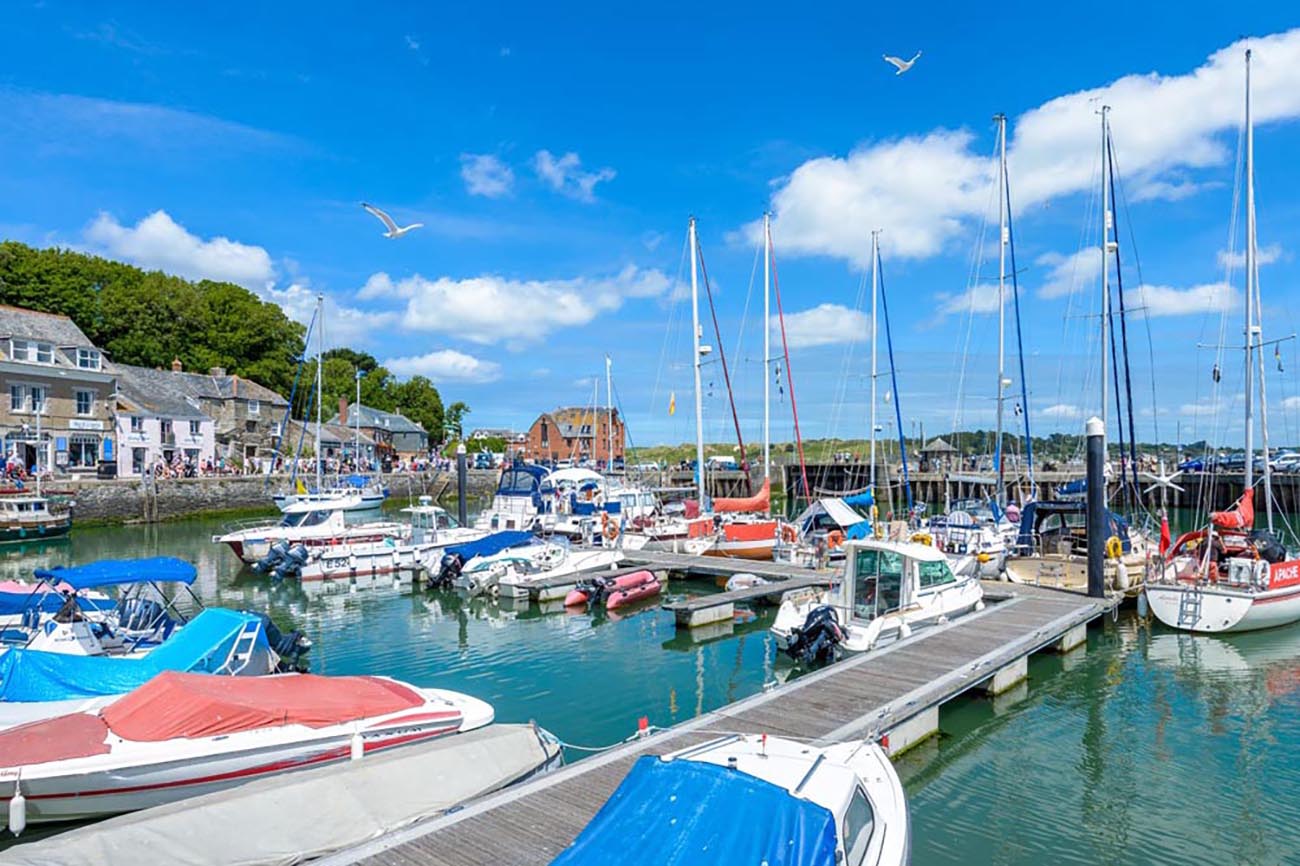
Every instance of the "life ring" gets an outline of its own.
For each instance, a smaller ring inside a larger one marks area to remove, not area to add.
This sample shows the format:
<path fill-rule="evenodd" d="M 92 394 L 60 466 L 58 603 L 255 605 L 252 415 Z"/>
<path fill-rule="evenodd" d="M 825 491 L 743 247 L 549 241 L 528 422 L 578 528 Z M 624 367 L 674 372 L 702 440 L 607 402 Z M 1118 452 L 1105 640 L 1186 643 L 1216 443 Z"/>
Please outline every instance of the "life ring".
<path fill-rule="evenodd" d="M 610 521 L 606 518 L 603 533 L 604 538 L 610 541 L 617 539 L 619 532 L 619 527 L 617 523 Z"/>
<path fill-rule="evenodd" d="M 929 546 L 933 544 L 933 538 L 929 533 L 923 532 L 916 532 L 911 537 L 911 541 L 917 543 Z"/>
<path fill-rule="evenodd" d="M 1117 535 L 1112 535 L 1107 539 L 1105 549 L 1107 557 L 1113 559 L 1120 559 L 1123 555 L 1123 547 L 1121 539 Z"/>
<path fill-rule="evenodd" d="M 827 535 L 827 544 L 829 549 L 839 549 L 843 544 L 845 540 L 845 534 L 839 530 L 832 530 Z"/>
<path fill-rule="evenodd" d="M 788 543 L 794 543 L 797 539 L 797 532 L 794 526 L 790 524 L 782 524 L 780 531 L 780 533 L 782 540 Z"/>

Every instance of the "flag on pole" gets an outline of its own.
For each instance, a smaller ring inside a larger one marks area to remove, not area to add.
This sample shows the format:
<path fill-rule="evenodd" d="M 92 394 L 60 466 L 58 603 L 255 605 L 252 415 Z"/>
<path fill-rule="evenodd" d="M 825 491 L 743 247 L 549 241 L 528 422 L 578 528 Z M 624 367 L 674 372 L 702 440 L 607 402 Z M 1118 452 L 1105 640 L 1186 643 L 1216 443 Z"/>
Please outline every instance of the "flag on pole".
<path fill-rule="evenodd" d="M 675 414 L 676 404 L 675 392 L 670 392 L 670 398 L 668 410 L 668 414 L 671 416 Z"/>
<path fill-rule="evenodd" d="M 1167 515 L 1162 513 L 1160 532 L 1159 551 L 1160 555 L 1164 556 L 1171 544 L 1171 533 Z"/>

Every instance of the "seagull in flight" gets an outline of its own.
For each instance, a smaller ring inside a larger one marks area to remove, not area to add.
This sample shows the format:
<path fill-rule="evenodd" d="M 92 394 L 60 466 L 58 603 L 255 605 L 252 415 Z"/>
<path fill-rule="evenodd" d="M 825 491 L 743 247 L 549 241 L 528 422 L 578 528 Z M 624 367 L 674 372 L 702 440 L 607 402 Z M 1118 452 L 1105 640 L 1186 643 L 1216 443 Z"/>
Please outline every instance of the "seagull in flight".
<path fill-rule="evenodd" d="M 386 213 L 380 209 L 368 203 L 362 202 L 362 207 L 381 221 L 387 229 L 384 236 L 393 240 L 415 229 L 422 227 L 423 223 L 414 223 L 404 227 L 398 227 L 394 220 Z"/>
<path fill-rule="evenodd" d="M 884 55 L 883 60 L 897 68 L 896 75 L 901 75 L 910 69 L 921 56 L 922 52 L 918 50 L 915 55 L 909 60 L 904 60 L 896 56 Z"/>

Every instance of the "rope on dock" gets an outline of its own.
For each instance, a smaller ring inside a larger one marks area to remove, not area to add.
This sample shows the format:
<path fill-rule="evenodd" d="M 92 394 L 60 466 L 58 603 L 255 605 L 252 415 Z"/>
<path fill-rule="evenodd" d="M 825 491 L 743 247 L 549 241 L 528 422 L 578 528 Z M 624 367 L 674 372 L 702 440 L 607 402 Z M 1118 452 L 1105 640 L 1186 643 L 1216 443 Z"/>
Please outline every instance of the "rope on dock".
<path fill-rule="evenodd" d="M 644 729 L 641 729 L 624 739 L 605 746 L 585 746 L 571 743 L 561 740 L 556 740 L 563 748 L 586 752 L 599 753 L 608 751 L 646 737 L 652 734 L 664 731 L 669 729 L 656 726 L 649 726 Z"/>

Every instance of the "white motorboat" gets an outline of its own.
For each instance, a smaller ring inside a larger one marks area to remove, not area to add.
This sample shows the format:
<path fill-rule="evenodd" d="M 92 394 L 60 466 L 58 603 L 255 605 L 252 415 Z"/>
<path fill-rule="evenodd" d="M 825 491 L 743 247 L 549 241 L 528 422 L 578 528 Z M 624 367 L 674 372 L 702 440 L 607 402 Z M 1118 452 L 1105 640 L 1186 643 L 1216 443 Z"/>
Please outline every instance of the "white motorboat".
<path fill-rule="evenodd" d="M 529 598 L 537 587 L 556 578 L 575 576 L 587 572 L 596 572 L 614 567 L 624 559 L 623 550 L 616 548 L 577 549 L 564 544 L 547 543 L 544 547 L 549 549 L 537 552 L 535 556 L 516 556 L 506 560 L 497 582 L 498 595 L 514 598 Z M 516 552 L 528 554 L 531 548 L 521 548 Z"/>
<path fill-rule="evenodd" d="M 825 497 L 812 501 L 789 525 L 795 537 L 789 538 L 789 532 L 779 540 L 773 552 L 773 560 L 808 568 L 817 568 L 828 562 L 835 563 L 843 561 L 845 541 L 854 536 L 865 536 L 871 526 L 870 510 L 874 505 L 874 498 L 870 490 L 846 497 Z"/>
<path fill-rule="evenodd" d="M 868 539 L 846 543 L 845 570 L 837 585 L 827 590 L 814 588 L 787 592 L 771 629 L 781 649 L 798 661 L 810 664 L 832 660 L 841 652 L 865 652 L 911 634 L 914 629 L 946 621 L 984 607 L 982 586 L 974 576 L 954 574 L 945 555 L 932 546 L 919 543 Z"/>
<path fill-rule="evenodd" d="M 244 563 L 253 564 L 267 557 L 271 552 L 272 546 L 281 542 L 290 546 L 302 545 L 308 549 L 333 546 L 342 543 L 378 542 L 390 538 L 400 538 L 407 529 L 402 523 L 392 521 L 348 522 L 345 509 L 316 507 L 309 503 L 287 506 L 281 520 L 246 522 L 229 526 L 226 532 L 212 537 L 212 542 L 227 544 Z"/>
<path fill-rule="evenodd" d="M 951 561 L 969 556 L 974 558 L 980 577 L 995 580 L 1003 574 L 1007 558 L 1015 548 L 1019 527 L 1011 518 L 1020 516 L 1017 512 L 1008 513 L 994 508 L 992 501 L 974 499 L 955 502 L 947 513 L 930 518 L 926 524 L 926 530 L 932 538 L 934 545 L 949 555 Z"/>
<path fill-rule="evenodd" d="M 293 674 L 256 678 L 217 677 L 168 672 L 98 711 L 73 713 L 0 732 L 0 800 L 6 803 L 10 830 L 18 834 L 29 823 L 91 819 L 138 810 L 232 787 L 247 781 L 319 766 L 485 726 L 493 722 L 493 707 L 475 698 L 449 691 L 418 688 L 380 676 L 327 677 Z"/>
<path fill-rule="evenodd" d="M 797 864 L 801 866 L 836 866 L 840 864 L 901 866 L 910 860 L 910 823 L 907 804 L 899 778 L 881 747 L 867 740 L 821 747 L 763 734 L 730 735 L 660 757 L 642 756 L 607 802 L 573 842 L 551 864 L 557 866 L 617 863 L 629 866 L 683 866 L 700 863 Z"/>
<path fill-rule="evenodd" d="M 282 512 L 292 506 L 308 505 L 313 507 L 351 511 L 369 511 L 379 509 L 387 497 L 384 488 L 371 484 L 360 488 L 347 486 L 327 488 L 322 490 L 297 493 L 280 493 L 272 497 L 273 502 Z"/>
<path fill-rule="evenodd" d="M 491 506 L 479 513 L 475 527 L 491 533 L 506 531 L 532 531 L 538 524 L 540 515 L 544 508 L 541 490 L 543 481 L 550 472 L 546 468 L 532 464 L 518 462 L 503 469 Z"/>

